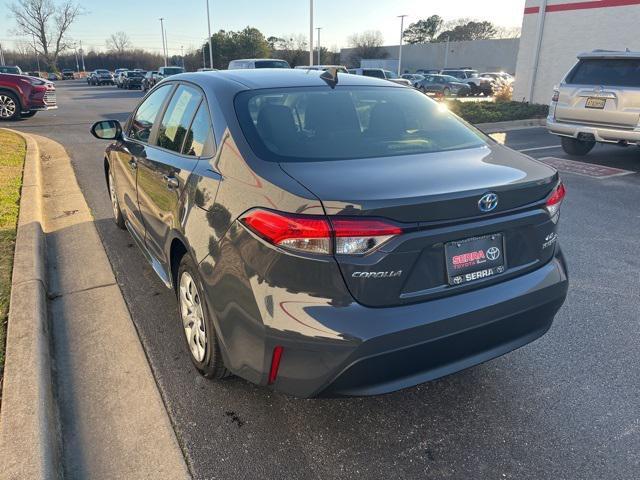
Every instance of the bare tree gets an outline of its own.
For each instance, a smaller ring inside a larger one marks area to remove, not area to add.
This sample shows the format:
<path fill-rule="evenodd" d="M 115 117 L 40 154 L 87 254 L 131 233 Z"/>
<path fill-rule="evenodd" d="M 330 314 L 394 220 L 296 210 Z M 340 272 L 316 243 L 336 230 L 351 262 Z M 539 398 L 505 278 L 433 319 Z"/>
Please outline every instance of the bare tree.
<path fill-rule="evenodd" d="M 293 34 L 280 37 L 271 37 L 267 38 L 267 41 L 270 45 L 272 49 L 272 57 L 285 60 L 293 67 L 300 65 L 308 65 L 309 52 L 307 40 L 305 36 L 301 34 Z"/>
<path fill-rule="evenodd" d="M 349 44 L 353 49 L 350 60 L 354 64 L 358 65 L 361 59 L 379 59 L 388 57 L 388 52 L 382 48 L 382 45 L 384 40 L 381 32 L 372 30 L 352 35 L 348 40 Z"/>
<path fill-rule="evenodd" d="M 66 36 L 68 30 L 73 23 L 82 13 L 82 8 L 71 0 L 66 0 L 58 5 L 51 0 L 20 0 L 8 7 L 16 22 L 18 35 L 23 35 L 32 40 L 32 47 L 42 56 L 49 67 L 57 70 L 57 61 L 60 54 L 73 46 Z"/>
<path fill-rule="evenodd" d="M 133 45 L 127 33 L 123 31 L 118 31 L 110 36 L 106 41 L 106 45 L 108 50 L 113 52 L 122 53 L 132 49 Z"/>
<path fill-rule="evenodd" d="M 521 27 L 512 27 L 496 26 L 496 33 L 495 38 L 506 39 L 512 39 L 521 37 Z"/>

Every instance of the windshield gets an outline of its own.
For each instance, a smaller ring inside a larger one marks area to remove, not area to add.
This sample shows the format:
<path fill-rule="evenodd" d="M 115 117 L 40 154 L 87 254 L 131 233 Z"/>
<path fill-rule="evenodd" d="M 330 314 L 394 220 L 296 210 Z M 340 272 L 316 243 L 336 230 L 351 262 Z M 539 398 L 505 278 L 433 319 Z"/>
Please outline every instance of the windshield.
<path fill-rule="evenodd" d="M 106 70 L 97 70 L 96 73 L 101 74 L 110 74 L 110 72 Z"/>
<path fill-rule="evenodd" d="M 248 91 L 240 93 L 235 100 L 236 111 L 242 130 L 255 153 L 267 161 L 290 162 L 396 156 L 478 147 L 486 144 L 483 135 L 468 127 L 447 110 L 415 90 L 390 87 L 338 87 L 334 90 L 323 87 L 307 87 Z"/>
<path fill-rule="evenodd" d="M 636 87 L 640 87 L 640 60 L 636 59 L 588 59 L 586 60 L 581 60 L 568 77 L 567 83 L 572 84 Z"/>
<path fill-rule="evenodd" d="M 398 75 L 392 71 L 384 70 L 384 71 L 386 78 L 397 79 L 398 77 Z"/>
<path fill-rule="evenodd" d="M 144 76 L 143 72 L 127 72 L 127 76 L 130 77 L 142 77 Z"/>
<path fill-rule="evenodd" d="M 256 69 L 261 68 L 290 68 L 289 64 L 285 61 L 269 60 L 265 60 L 261 61 L 256 61 L 255 63 L 255 67 Z"/>

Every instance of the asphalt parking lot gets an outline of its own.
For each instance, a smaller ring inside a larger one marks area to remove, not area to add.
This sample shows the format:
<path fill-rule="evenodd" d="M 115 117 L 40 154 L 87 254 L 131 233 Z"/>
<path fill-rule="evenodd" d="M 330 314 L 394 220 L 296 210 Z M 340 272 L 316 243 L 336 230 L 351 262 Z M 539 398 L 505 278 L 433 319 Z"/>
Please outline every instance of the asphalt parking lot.
<path fill-rule="evenodd" d="M 143 93 L 107 87 L 90 87 L 83 81 L 58 82 L 58 110 L 2 126 L 47 136 L 63 144 L 71 157 L 78 180 L 93 214 L 100 235 L 138 331 L 178 437 L 195 478 L 301 478 L 568 479 L 634 479 L 640 477 L 640 259 L 637 245 L 640 228 L 640 149 L 597 146 L 584 161 L 592 165 L 619 168 L 629 173 L 600 178 L 577 173 L 563 173 L 568 195 L 563 208 L 560 235 L 571 273 L 570 293 L 550 332 L 538 341 L 501 358 L 442 379 L 388 395 L 366 398 L 302 400 L 280 395 L 235 378 L 216 383 L 201 378 L 192 367 L 182 337 L 173 293 L 165 289 L 127 233 L 118 229 L 113 222 L 101 164 L 106 143 L 95 139 L 88 133 L 92 122 L 110 117 L 124 121 Z M 501 141 L 538 159 L 550 158 L 574 172 L 557 139 L 539 127 L 494 136 Z"/>

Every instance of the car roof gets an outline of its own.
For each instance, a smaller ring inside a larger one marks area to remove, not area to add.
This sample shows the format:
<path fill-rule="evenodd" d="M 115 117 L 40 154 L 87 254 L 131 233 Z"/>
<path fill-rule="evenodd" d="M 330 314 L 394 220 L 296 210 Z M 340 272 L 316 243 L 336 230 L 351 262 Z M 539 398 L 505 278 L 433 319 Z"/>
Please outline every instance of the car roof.
<path fill-rule="evenodd" d="M 590 52 L 585 52 L 578 55 L 577 59 L 640 59 L 640 52 L 635 52 L 628 50 L 624 51 L 602 50 L 594 50 Z"/>
<path fill-rule="evenodd" d="M 277 61 L 286 62 L 286 60 L 273 58 L 245 58 L 241 59 L 235 59 L 230 61 Z"/>
<path fill-rule="evenodd" d="M 201 72 L 187 73 L 174 76 L 172 80 L 185 80 L 204 85 L 208 84 L 212 86 L 219 82 L 234 83 L 247 89 L 259 89 L 316 86 L 327 86 L 326 82 L 320 77 L 325 73 L 317 70 L 285 69 L 240 69 L 209 72 Z M 381 86 L 393 88 L 395 84 L 383 79 L 343 73 L 338 73 L 338 85 L 357 86 Z"/>

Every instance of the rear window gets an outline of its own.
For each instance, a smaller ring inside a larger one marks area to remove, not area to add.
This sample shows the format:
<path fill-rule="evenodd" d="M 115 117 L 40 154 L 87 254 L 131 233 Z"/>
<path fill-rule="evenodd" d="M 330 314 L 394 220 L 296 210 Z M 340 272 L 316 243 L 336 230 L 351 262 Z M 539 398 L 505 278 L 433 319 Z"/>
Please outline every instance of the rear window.
<path fill-rule="evenodd" d="M 570 84 L 600 85 L 613 86 L 640 87 L 640 60 L 636 59 L 586 59 L 580 61 L 572 71 L 568 77 L 566 82 Z"/>
<path fill-rule="evenodd" d="M 166 75 L 174 75 L 179 74 L 185 72 L 183 71 L 185 70 L 180 67 L 167 67 L 163 69 L 163 73 Z"/>
<path fill-rule="evenodd" d="M 290 68 L 289 64 L 284 61 L 280 61 L 265 60 L 261 61 L 256 61 L 255 63 L 255 67 L 256 69 L 261 68 Z"/>
<path fill-rule="evenodd" d="M 388 87 L 338 87 L 334 90 L 323 87 L 308 87 L 246 91 L 236 97 L 235 106 L 241 127 L 255 153 L 266 160 L 288 162 L 398 156 L 478 147 L 486 144 L 483 135 L 467 126 L 445 108 L 412 89 Z"/>

